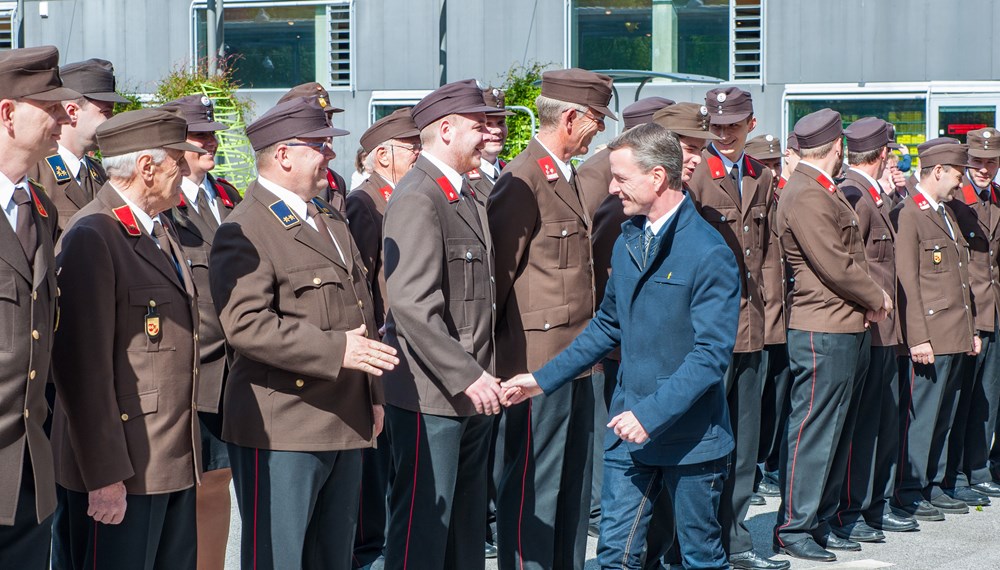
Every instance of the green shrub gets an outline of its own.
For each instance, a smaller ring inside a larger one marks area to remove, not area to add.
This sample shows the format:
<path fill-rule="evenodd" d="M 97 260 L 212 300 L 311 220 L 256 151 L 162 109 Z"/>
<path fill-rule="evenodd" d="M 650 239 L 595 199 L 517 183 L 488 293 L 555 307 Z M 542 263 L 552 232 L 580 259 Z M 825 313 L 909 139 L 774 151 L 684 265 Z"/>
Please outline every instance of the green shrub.
<path fill-rule="evenodd" d="M 552 64 L 541 64 L 537 62 L 532 62 L 527 65 L 516 64 L 509 69 L 502 82 L 502 86 L 506 93 L 505 106 L 522 106 L 531 109 L 537 118 L 537 110 L 535 106 L 535 100 L 540 93 L 540 81 L 542 72 Z M 501 155 L 508 161 L 525 149 L 533 134 L 531 130 L 531 120 L 528 114 L 516 110 L 516 114 L 507 118 L 508 136 Z"/>

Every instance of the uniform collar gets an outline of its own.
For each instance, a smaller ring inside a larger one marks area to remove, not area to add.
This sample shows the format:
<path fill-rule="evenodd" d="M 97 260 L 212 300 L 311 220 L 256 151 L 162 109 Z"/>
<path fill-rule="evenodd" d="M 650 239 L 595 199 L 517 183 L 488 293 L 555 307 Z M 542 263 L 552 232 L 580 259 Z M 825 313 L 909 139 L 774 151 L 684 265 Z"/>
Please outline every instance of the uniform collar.
<path fill-rule="evenodd" d="M 197 198 L 199 189 L 203 189 L 210 203 L 215 197 L 215 191 L 208 182 L 208 175 L 206 174 L 201 186 L 186 177 L 182 178 L 181 188 L 184 195 L 185 201 L 189 206 L 194 206 L 195 211 L 198 211 L 197 204 Z"/>
<path fill-rule="evenodd" d="M 571 179 L 572 173 L 572 169 L 570 165 L 564 162 L 542 143 L 540 139 L 536 135 L 534 139 L 542 148 L 548 154 L 549 154 L 567 182 Z"/>
<path fill-rule="evenodd" d="M 462 175 L 426 150 L 422 150 L 421 156 L 425 156 L 430 162 L 444 174 L 454 189 L 458 190 L 462 188 Z"/>
<path fill-rule="evenodd" d="M 881 185 L 874 179 L 869 175 L 863 171 L 852 166 L 853 167 L 849 167 L 849 170 L 854 172 L 863 177 L 868 183 L 872 187 L 880 191 L 881 193 Z"/>
<path fill-rule="evenodd" d="M 258 183 L 285 203 L 293 212 L 297 216 L 303 220 L 309 219 L 307 212 L 307 203 L 298 195 L 267 179 L 262 176 L 258 176 Z"/>
<path fill-rule="evenodd" d="M 111 186 L 132 212 L 136 221 L 145 229 L 147 234 L 152 236 L 153 232 L 153 226 L 154 220 L 159 220 L 159 216 L 152 217 L 136 205 L 129 199 L 117 188 L 112 183 Z"/>

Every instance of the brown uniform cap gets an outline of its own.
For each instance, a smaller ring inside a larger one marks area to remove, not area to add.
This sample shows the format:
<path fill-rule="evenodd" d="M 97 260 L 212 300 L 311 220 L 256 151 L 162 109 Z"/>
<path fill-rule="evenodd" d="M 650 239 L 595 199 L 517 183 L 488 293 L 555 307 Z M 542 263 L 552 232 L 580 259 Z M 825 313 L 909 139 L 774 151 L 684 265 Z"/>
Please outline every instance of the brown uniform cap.
<path fill-rule="evenodd" d="M 452 114 L 477 113 L 487 113 L 496 111 L 496 107 L 486 106 L 482 91 L 473 78 L 446 84 L 428 94 L 412 108 L 411 115 L 418 129 L 422 130 L 427 126 L 442 118 Z"/>
<path fill-rule="evenodd" d="M 777 159 L 782 157 L 782 150 L 780 140 L 776 137 L 770 134 L 765 134 L 753 138 L 748 141 L 745 146 L 745 152 L 755 159 L 762 160 L 770 160 Z"/>
<path fill-rule="evenodd" d="M 793 150 L 797 153 L 800 149 L 797 137 L 793 131 L 787 136 L 786 141 L 786 148 Z"/>
<path fill-rule="evenodd" d="M 81 94 L 67 87 L 63 87 L 58 68 L 58 50 L 54 45 L 6 50 L 0 53 L 0 99 L 18 99 L 22 98 L 45 101 L 59 101 L 77 99 Z"/>
<path fill-rule="evenodd" d="M 553 99 L 565 102 L 584 105 L 597 111 L 606 117 L 617 121 L 617 118 L 608 107 L 613 93 L 612 87 L 613 81 L 611 77 L 577 68 L 550 71 L 542 73 L 541 95 Z"/>
<path fill-rule="evenodd" d="M 505 108 L 505 91 L 498 88 L 494 88 L 490 87 L 483 90 L 483 98 L 486 106 L 496 108 L 492 111 L 487 113 L 487 115 L 494 116 L 511 116 L 516 114 Z"/>
<path fill-rule="evenodd" d="M 309 82 L 295 86 L 291 89 L 279 99 L 277 105 L 298 97 L 315 97 L 320 107 L 324 109 L 326 113 L 330 114 L 343 112 L 345 110 L 331 106 L 328 92 L 319 82 Z"/>
<path fill-rule="evenodd" d="M 289 99 L 275 106 L 247 127 L 246 133 L 253 149 L 258 151 L 278 142 L 296 138 L 322 138 L 348 135 L 348 131 L 335 128 L 329 123 L 325 109 L 319 105 L 316 97 L 309 96 Z"/>
<path fill-rule="evenodd" d="M 875 117 L 864 117 L 850 124 L 843 132 L 846 137 L 848 150 L 855 153 L 867 152 L 880 149 L 893 141 L 894 130 L 888 122 Z"/>
<path fill-rule="evenodd" d="M 210 98 L 204 95 L 189 95 L 169 102 L 161 106 L 162 109 L 177 113 L 187 122 L 189 132 L 213 132 L 229 129 L 226 125 L 214 121 L 214 106 Z"/>
<path fill-rule="evenodd" d="M 843 134 L 842 120 L 840 113 L 827 107 L 804 116 L 795 123 L 794 130 L 800 148 L 807 149 L 816 148 L 835 140 Z"/>
<path fill-rule="evenodd" d="M 710 89 L 705 95 L 705 105 L 708 109 L 712 124 L 724 125 L 733 124 L 744 120 L 753 115 L 752 97 L 750 93 L 735 87 Z"/>
<path fill-rule="evenodd" d="M 639 100 L 626 107 L 622 111 L 622 117 L 625 130 L 646 123 L 652 122 L 654 114 L 661 109 L 676 104 L 673 100 L 661 97 L 648 97 Z"/>
<path fill-rule="evenodd" d="M 967 140 L 969 148 L 969 153 L 970 157 L 989 158 L 1000 157 L 1000 131 L 991 127 L 979 129 L 967 133 Z"/>
<path fill-rule="evenodd" d="M 360 138 L 360 143 L 365 153 L 370 153 L 380 144 L 393 139 L 400 139 L 419 136 L 419 131 L 416 126 L 411 115 L 411 107 L 399 108 L 389 115 L 375 122 Z"/>
<path fill-rule="evenodd" d="M 117 93 L 113 66 L 111 62 L 103 59 L 92 58 L 84 61 L 68 64 L 60 67 L 59 72 L 64 87 L 72 89 L 80 93 L 89 99 L 108 102 L 121 103 L 131 102 Z"/>
<path fill-rule="evenodd" d="M 719 140 L 720 138 L 709 131 L 710 122 L 707 107 L 694 103 L 682 102 L 662 108 L 654 113 L 652 121 L 662 126 L 676 135 L 708 140 Z"/>
<path fill-rule="evenodd" d="M 160 148 L 174 149 L 205 154 L 205 150 L 186 142 L 187 134 L 187 124 L 184 119 L 174 113 L 160 109 L 140 109 L 119 114 L 101 124 L 96 131 L 99 147 L 103 156 L 109 157 L 118 156 L 137 151 Z"/>
<path fill-rule="evenodd" d="M 948 137 L 939 137 L 925 142 L 918 146 L 918 155 L 921 169 L 937 165 L 949 165 L 963 168 L 968 166 L 969 149 L 968 145 L 962 144 L 956 139 Z"/>

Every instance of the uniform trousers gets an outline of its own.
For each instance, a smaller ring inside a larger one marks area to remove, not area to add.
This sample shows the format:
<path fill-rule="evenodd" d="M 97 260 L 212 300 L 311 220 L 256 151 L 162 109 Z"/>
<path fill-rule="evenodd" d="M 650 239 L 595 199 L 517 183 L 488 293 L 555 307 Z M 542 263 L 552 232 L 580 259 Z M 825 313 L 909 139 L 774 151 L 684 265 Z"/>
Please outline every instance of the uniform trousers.
<path fill-rule="evenodd" d="M 847 472 L 841 492 L 839 509 L 832 524 L 841 527 L 853 524 L 863 517 L 869 521 L 879 521 L 889 512 L 888 501 L 892 495 L 899 441 L 898 421 L 899 413 L 899 376 L 895 347 L 872 346 L 866 377 L 852 399 L 857 418 L 849 451 Z"/>
<path fill-rule="evenodd" d="M 127 494 L 125 516 L 120 524 L 110 525 L 97 522 L 87 514 L 89 503 L 89 493 L 65 490 L 65 507 L 69 533 L 62 540 L 69 554 L 64 570 L 195 570 L 197 563 L 196 494 L 194 487 L 186 490 L 154 495 Z"/>
<path fill-rule="evenodd" d="M 356 527 L 361 474 L 361 449 L 317 452 L 281 451 L 245 447 L 229 443 L 229 451 L 237 500 L 242 520 L 241 567 L 259 570 L 281 570 L 290 568 L 344 570 L 351 569 L 354 537 Z"/>
<path fill-rule="evenodd" d="M 853 425 L 850 403 L 856 386 L 865 377 L 870 348 L 870 333 L 824 333 L 790 329 L 787 336 L 792 386 L 789 399 L 790 408 L 779 480 L 782 496 L 774 531 L 776 544 L 789 545 L 811 538 L 823 545 L 830 533 L 830 520 L 836 512 L 846 471 Z"/>
<path fill-rule="evenodd" d="M 508 408 L 505 412 L 504 468 L 498 492 L 497 530 L 499 567 L 503 570 L 574 570 L 584 567 L 591 497 L 594 397 L 592 384 L 588 376 L 569 383 L 554 392 Z"/>
<path fill-rule="evenodd" d="M 492 417 L 483 415 L 465 417 L 437 416 L 386 405 L 386 423 L 392 443 L 392 455 L 395 473 L 389 496 L 389 521 L 385 555 L 385 569 L 390 570 L 482 570 L 485 566 L 483 540 L 486 517 L 487 464 Z"/>
<path fill-rule="evenodd" d="M 362 470 L 357 527 L 355 536 L 353 564 L 355 568 L 361 568 L 375 561 L 384 551 L 388 510 L 387 499 L 392 477 L 391 449 L 388 437 L 388 431 L 384 429 L 377 439 L 377 447 L 362 449 Z"/>
<path fill-rule="evenodd" d="M 769 472 L 778 472 L 779 460 L 788 419 L 788 399 L 791 386 L 787 344 L 774 344 L 764 346 L 762 366 L 765 370 L 763 393 L 761 405 L 761 424 L 759 452 L 757 460 L 764 465 L 764 469 Z"/>
<path fill-rule="evenodd" d="M 922 499 L 934 499 L 943 493 L 948 457 L 948 439 L 957 412 L 963 376 L 971 373 L 974 359 L 964 354 L 935 355 L 935 363 L 928 365 L 911 363 L 909 377 L 905 379 L 901 403 L 903 431 L 900 447 L 900 458 L 895 496 L 900 503 L 907 504 Z"/>
<path fill-rule="evenodd" d="M 997 344 L 998 332 L 978 332 L 982 345 L 980 353 L 974 357 L 974 373 L 964 375 L 957 412 L 949 445 L 949 462 L 945 487 L 963 487 L 993 481 L 990 469 L 990 448 L 996 429 L 1000 399 L 1000 348 Z"/>
<path fill-rule="evenodd" d="M 49 551 L 52 529 L 52 516 L 46 517 L 40 524 L 37 519 L 36 500 L 33 472 L 25 444 L 25 454 L 22 464 L 21 479 L 18 494 L 18 500 L 13 525 L 0 525 L 0 568 L 14 568 L 26 570 L 47 570 L 49 566 Z"/>

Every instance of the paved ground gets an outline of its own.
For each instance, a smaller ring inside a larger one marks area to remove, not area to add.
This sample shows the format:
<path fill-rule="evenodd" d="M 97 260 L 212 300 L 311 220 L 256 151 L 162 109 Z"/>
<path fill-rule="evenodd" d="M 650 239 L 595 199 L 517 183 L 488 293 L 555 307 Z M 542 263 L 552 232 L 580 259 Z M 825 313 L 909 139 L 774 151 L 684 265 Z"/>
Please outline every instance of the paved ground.
<path fill-rule="evenodd" d="M 861 552 L 838 553 L 838 561 L 834 563 L 816 563 L 791 559 L 793 570 L 819 569 L 828 570 L 855 570 L 893 567 L 908 570 L 945 570 L 1000 569 L 1000 502 L 998 506 L 988 507 L 962 515 L 948 515 L 946 522 L 921 522 L 921 529 L 915 532 L 889 534 L 885 543 L 865 544 Z M 749 525 L 759 551 L 768 552 L 778 499 L 770 499 L 767 506 L 751 508 Z M 239 570 L 238 541 L 240 525 L 234 499 L 233 521 L 226 570 Z M 596 540 L 591 538 L 588 544 L 588 560 L 584 570 L 599 570 L 595 560 Z M 496 570 L 497 566 L 494 561 L 488 561 L 486 570 Z"/>

